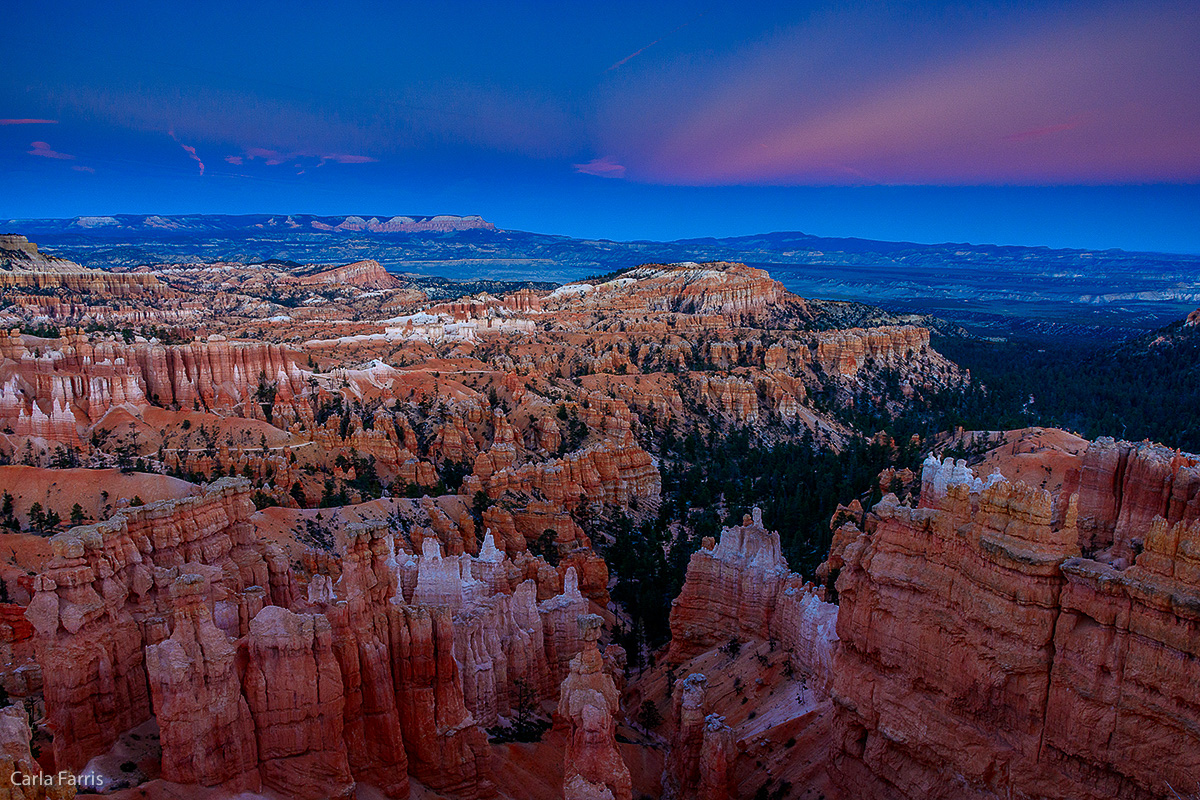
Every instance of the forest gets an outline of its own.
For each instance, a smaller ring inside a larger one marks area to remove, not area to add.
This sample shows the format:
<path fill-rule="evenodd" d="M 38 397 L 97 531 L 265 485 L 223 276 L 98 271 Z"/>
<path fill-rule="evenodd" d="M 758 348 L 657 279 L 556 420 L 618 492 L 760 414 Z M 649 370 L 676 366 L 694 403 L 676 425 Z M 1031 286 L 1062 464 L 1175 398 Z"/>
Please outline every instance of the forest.
<path fill-rule="evenodd" d="M 1007 429 L 1035 425 L 1064 428 L 1090 439 L 1105 436 L 1134 441 L 1147 439 L 1190 452 L 1200 452 L 1200 328 L 1182 321 L 1152 333 L 1117 344 L 1091 345 L 1042 340 L 1012 340 L 1000 342 L 934 336 L 934 348 L 971 372 L 974 381 L 986 387 L 986 404 L 979 405 L 978 428 Z"/>

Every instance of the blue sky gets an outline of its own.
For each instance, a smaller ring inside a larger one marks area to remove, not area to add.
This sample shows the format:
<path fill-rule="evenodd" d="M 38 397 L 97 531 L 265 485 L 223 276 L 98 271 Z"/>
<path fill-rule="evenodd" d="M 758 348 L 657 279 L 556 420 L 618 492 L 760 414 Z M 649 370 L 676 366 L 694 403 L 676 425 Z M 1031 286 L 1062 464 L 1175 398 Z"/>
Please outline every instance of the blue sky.
<path fill-rule="evenodd" d="M 480 213 L 503 227 L 620 239 L 731 235 L 784 229 L 829 235 L 1200 252 L 1200 10 L 1194 2 L 777 4 L 347 3 L 40 3 L 10 8 L 0 73 L 0 218 L 115 213 Z"/>

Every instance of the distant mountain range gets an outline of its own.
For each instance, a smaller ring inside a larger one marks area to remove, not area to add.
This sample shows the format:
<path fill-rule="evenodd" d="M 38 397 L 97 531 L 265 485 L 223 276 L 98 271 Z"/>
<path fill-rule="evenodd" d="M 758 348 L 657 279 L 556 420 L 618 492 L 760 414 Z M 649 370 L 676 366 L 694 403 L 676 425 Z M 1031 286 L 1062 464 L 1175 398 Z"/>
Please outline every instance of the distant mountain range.
<path fill-rule="evenodd" d="M 50 251 L 92 267 L 127 268 L 164 263 L 293 261 L 304 264 L 343 264 L 372 258 L 391 271 L 464 280 L 523 280 L 565 282 L 644 263 L 690 261 L 738 261 L 765 268 L 788 288 L 803 296 L 865 302 L 893 311 L 937 314 L 984 335 L 1023 335 L 1112 339 L 1140 334 L 1183 316 L 1200 304 L 1200 256 L 956 243 L 928 244 L 820 237 L 798 232 L 778 232 L 736 237 L 622 242 L 500 229 L 478 216 L 256 214 L 252 215 L 123 215 L 0 222 L 4 231 L 25 234 Z"/>
<path fill-rule="evenodd" d="M 304 214 L 286 215 L 220 215 L 202 214 L 198 215 L 136 215 L 86 216 L 64 219 L 7 220 L 5 224 L 36 235 L 81 232 L 126 236 L 133 233 L 149 236 L 161 234 L 203 234 L 270 231 L 301 232 L 376 233 L 448 232 L 479 229 L 495 231 L 495 226 L 478 216 L 437 215 L 431 216 L 324 216 Z"/>

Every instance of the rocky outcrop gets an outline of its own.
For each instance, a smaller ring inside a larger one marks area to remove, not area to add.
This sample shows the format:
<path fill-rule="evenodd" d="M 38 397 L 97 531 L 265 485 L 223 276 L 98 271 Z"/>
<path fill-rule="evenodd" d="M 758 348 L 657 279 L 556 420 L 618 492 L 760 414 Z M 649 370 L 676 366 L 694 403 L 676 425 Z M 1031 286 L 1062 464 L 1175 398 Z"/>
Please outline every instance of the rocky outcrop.
<path fill-rule="evenodd" d="M 545 641 L 547 658 L 553 681 L 558 682 L 567 674 L 575 657 L 585 646 L 577 619 L 588 611 L 588 602 L 580 592 L 574 568 L 568 568 L 565 575 L 563 593 L 540 603 L 539 610 L 544 620 Z"/>
<path fill-rule="evenodd" d="M 732 796 L 730 781 L 734 753 L 731 731 L 719 715 L 707 713 L 705 698 L 707 679 L 703 674 L 693 674 L 676 684 L 673 702 L 676 726 L 672 736 L 663 776 L 663 800 L 685 800 L 699 797 L 703 800 L 727 800 Z"/>
<path fill-rule="evenodd" d="M 364 260 L 344 265 L 321 270 L 300 276 L 298 280 L 301 285 L 316 285 L 351 286 L 363 289 L 394 289 L 403 288 L 408 284 L 387 272 L 376 260 Z"/>
<path fill-rule="evenodd" d="M 316 800 L 352 797 L 355 784 L 350 772 L 343 732 L 344 703 L 341 672 L 333 653 L 331 627 L 325 616 L 295 614 L 277 606 L 267 606 L 252 619 L 248 639 L 249 662 L 245 679 L 245 693 L 256 731 L 260 774 L 264 785 L 288 796 Z"/>
<path fill-rule="evenodd" d="M 454 657 L 454 632 L 450 611 L 446 607 L 396 606 L 389 617 L 392 627 L 396 695 L 412 774 L 434 788 L 467 798 L 493 796 L 486 738 L 466 708 L 458 666 Z"/>
<path fill-rule="evenodd" d="M 732 730 L 720 715 L 708 714 L 705 719 L 699 762 L 699 783 L 695 796 L 699 800 L 729 800 L 737 795 L 736 785 L 732 775 L 735 753 Z"/>
<path fill-rule="evenodd" d="M 404 530 L 422 544 L 421 557 L 397 551 L 395 530 L 381 522 L 350 523 L 341 530 L 340 556 L 310 557 L 290 567 L 253 532 L 248 482 L 226 478 L 196 496 L 131 508 L 103 523 L 73 529 L 52 539 L 55 554 L 27 610 L 39 662 L 47 673 L 45 698 L 59 765 L 79 766 L 108 749 L 118 734 L 155 717 L 161 730 L 163 777 L 174 782 L 239 789 L 267 788 L 310 797 L 350 797 L 356 782 L 369 783 L 393 797 L 408 796 L 408 773 L 439 792 L 465 799 L 493 796 L 489 751 L 480 724 L 498 724 L 528 689 L 535 701 L 553 698 L 563 668 L 583 647 L 577 625 L 561 630 L 588 608 L 572 567 L 566 568 L 565 591 L 537 602 L 542 577 L 524 578 L 532 559 L 522 551 L 520 567 L 503 555 L 489 531 L 478 554 L 443 555 L 439 534 L 462 549 L 461 531 L 432 500 L 422 508 L 433 528 Z M 315 570 L 305 587 L 295 586 L 295 569 Z"/>
<path fill-rule="evenodd" d="M 1118 559 L 1124 564 L 1131 563 L 1136 552 L 1143 544 L 1153 519 L 1160 517 L 1172 525 L 1182 520 L 1200 518 L 1200 458 L 1161 446 L 1145 443 L 1136 444 L 1103 438 L 1093 443 L 1083 455 L 1078 487 L 1077 516 L 1083 550 L 1106 560 Z"/>
<path fill-rule="evenodd" d="M 110 409 L 123 406 L 135 410 L 154 405 L 239 411 L 242 416 L 264 418 L 261 400 L 294 418 L 313 416 L 308 403 L 293 402 L 309 391 L 308 374 L 296 365 L 296 353 L 278 345 L 230 342 L 219 340 L 172 346 L 150 343 L 127 344 L 95 340 L 68 327 L 51 346 L 38 346 L 11 332 L 0 363 L 0 422 L 21 435 L 38 436 L 73 445 L 83 443 L 83 431 L 101 420 Z"/>
<path fill-rule="evenodd" d="M 808 315 L 803 302 L 791 295 L 764 271 L 741 264 L 718 262 L 704 263 L 683 262 L 675 264 L 649 264 L 625 271 L 612 280 L 601 284 L 574 284 L 563 287 L 544 300 L 544 307 L 561 304 L 581 303 L 586 307 L 598 305 L 628 311 L 670 311 L 702 316 L 723 316 L 739 320 L 744 317 L 767 317 L 783 305 L 792 306 L 793 313 Z"/>
<path fill-rule="evenodd" d="M 672 642 L 669 660 L 679 663 L 694 654 L 736 638 L 768 638 L 770 621 L 775 612 L 777 596 L 788 576 L 788 570 L 782 556 L 778 534 L 762 527 L 761 514 L 756 508 L 753 518 L 748 514 L 741 526 L 723 529 L 718 543 L 708 540 L 692 557 L 681 594 L 672 604 L 671 618 Z"/>
<path fill-rule="evenodd" d="M 855 374 L 871 361 L 880 366 L 898 367 L 924 353 L 930 345 L 930 334 L 928 329 L 911 326 L 884 326 L 877 328 L 862 329 L 858 328 L 834 331 L 820 334 L 816 342 L 816 360 L 826 373 L 845 376 Z"/>
<path fill-rule="evenodd" d="M 146 669 L 161 735 L 163 776 L 177 783 L 227 787 L 232 790 L 255 790 L 259 787 L 258 758 L 254 725 L 246 699 L 242 696 L 234 643 L 215 625 L 206 602 L 209 587 L 202 575 L 184 574 L 172 582 L 173 628 L 171 638 L 145 648 Z"/>
<path fill-rule="evenodd" d="M 561 508 L 574 508 L 582 498 L 588 502 L 627 506 L 633 498 L 657 498 L 661 491 L 661 478 L 648 453 L 629 437 L 624 441 L 607 439 L 546 463 L 527 463 L 513 466 L 497 460 L 500 450 L 494 447 L 475 460 L 475 475 L 490 496 L 498 496 L 507 491 L 528 493 L 536 492 L 554 506 Z"/>
<path fill-rule="evenodd" d="M 557 717 L 567 726 L 567 746 L 564 759 L 564 795 L 567 800 L 583 800 L 587 798 L 610 797 L 616 800 L 632 800 L 632 782 L 629 771 L 616 747 L 614 715 L 619 711 L 619 694 L 611 677 L 603 669 L 603 659 L 596 645 L 603 620 L 598 616 L 588 614 L 577 617 L 583 648 L 571 661 L 570 672 L 562 683 Z"/>
<path fill-rule="evenodd" d="M 69 800 L 76 796 L 76 785 L 69 780 L 60 781 L 58 775 L 46 774 L 30 752 L 31 733 L 25 710 L 17 706 L 0 707 L 0 800 Z"/>
<path fill-rule="evenodd" d="M 321 573 L 314 575 L 310 596 L 316 608 L 324 613 L 331 626 L 332 648 L 340 668 L 344 701 L 343 735 L 353 777 L 380 788 L 390 797 L 406 797 L 409 789 L 406 745 L 397 698 L 392 630 L 393 603 L 399 592 L 399 579 L 395 569 L 394 538 L 390 529 L 379 522 L 349 525 L 344 532 L 346 541 L 341 562 L 341 574 L 335 588 Z"/>
<path fill-rule="evenodd" d="M 993 798 L 997 796 L 1145 800 L 1173 797 L 1179 786 L 1193 787 L 1200 778 L 1200 705 L 1193 699 L 1200 654 L 1200 586 L 1195 568 L 1196 513 L 1190 506 L 1190 458 L 1152 448 L 1098 440 L 1083 457 L 1078 495 L 1066 498 L 1000 479 L 979 480 L 962 464 L 927 464 L 920 508 L 907 507 L 890 495 L 876 505 L 846 551 L 837 587 L 840 601 L 837 628 L 840 644 L 834 661 L 834 778 L 849 795 L 888 798 Z M 1120 556 L 1120 543 L 1137 541 L 1143 548 L 1131 564 Z M 1079 555 L 1098 544 L 1112 548 L 1098 560 Z M 1147 519 L 1147 507 L 1176 516 Z"/>
<path fill-rule="evenodd" d="M 164 293 L 170 291 L 154 275 L 117 273 L 102 270 L 88 269 L 72 261 L 47 255 L 39 251 L 38 246 L 20 235 L 5 234 L 0 237 L 0 287 L 14 290 L 54 291 L 82 294 L 99 294 L 112 298 L 125 298 Z"/>
<path fill-rule="evenodd" d="M 822 600 L 817 590 L 789 571 L 781 553 L 779 535 L 763 528 L 760 510 L 754 509 L 753 515 L 747 515 L 742 525 L 722 530 L 719 544 L 708 538 L 692 557 L 681 593 L 673 602 L 670 619 L 672 637 L 668 660 L 676 664 L 733 639 L 742 641 L 753 639 L 780 641 L 789 650 L 793 665 L 819 689 L 828 686 L 831 681 L 837 607 Z"/>
<path fill-rule="evenodd" d="M 204 574 L 212 605 L 211 623 L 232 636 L 242 635 L 250 619 L 262 606 L 264 590 L 251 591 L 251 587 L 272 586 L 267 561 L 252 547 L 252 527 L 246 522 L 253 511 L 248 481 L 225 479 L 212 484 L 199 496 L 129 508 L 104 523 L 76 528 L 51 539 L 54 555 L 45 572 L 35 578 L 35 593 L 25 613 L 35 630 L 34 648 L 43 671 L 47 717 L 54 739 L 56 764 L 66 767 L 80 768 L 90 757 L 106 750 L 119 734 L 151 718 L 151 706 L 143 649 L 168 637 L 176 601 L 174 581 L 181 573 Z M 200 610 L 190 607 L 184 617 L 198 631 Z M 164 676 L 191 681 L 191 677 L 166 670 Z M 178 643 L 185 653 L 195 653 L 186 642 Z"/>
<path fill-rule="evenodd" d="M 545 624 L 536 604 L 536 583 L 527 579 L 511 594 L 496 593 L 458 614 L 455 619 L 455 649 L 462 666 L 465 703 L 478 723 L 485 728 L 498 724 L 500 716 L 510 716 L 525 691 L 535 700 L 552 697 L 557 687 L 550 667 L 545 635 Z"/>

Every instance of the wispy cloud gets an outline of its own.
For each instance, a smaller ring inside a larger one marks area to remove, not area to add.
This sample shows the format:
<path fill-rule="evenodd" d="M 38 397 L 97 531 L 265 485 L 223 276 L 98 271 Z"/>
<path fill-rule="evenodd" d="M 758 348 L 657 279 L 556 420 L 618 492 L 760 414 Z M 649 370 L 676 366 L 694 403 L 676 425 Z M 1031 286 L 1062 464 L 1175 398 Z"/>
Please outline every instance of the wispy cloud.
<path fill-rule="evenodd" d="M 168 134 L 189 156 L 193 160 L 199 165 L 199 174 L 204 176 L 205 168 L 205 163 L 198 157 L 195 147 L 182 143 L 177 137 L 172 129 Z"/>
<path fill-rule="evenodd" d="M 330 161 L 341 164 L 355 164 L 376 162 L 377 159 L 365 156 L 349 154 L 339 154 L 335 153 L 321 156 L 321 164 Z"/>
<path fill-rule="evenodd" d="M 586 163 L 573 165 L 576 172 L 589 175 L 606 178 L 624 178 L 626 171 L 626 167 L 616 162 L 610 156 L 605 156 Z"/>
<path fill-rule="evenodd" d="M 1184 87 L 1200 75 L 1200 63 L 1192 57 L 1200 20 L 1112 12 L 1080 16 L 1050 15 L 1032 26 L 1024 14 L 967 45 L 848 78 L 829 68 L 841 53 L 804 48 L 800 42 L 823 41 L 823 29 L 797 28 L 712 60 L 699 75 L 686 73 L 648 76 L 640 97 L 623 96 L 612 107 L 612 133 L 599 139 L 643 180 L 683 184 L 1032 183 L 1182 181 L 1200 176 L 1200 113 Z M 652 114 L 658 122 L 652 129 L 623 123 Z M 665 95 L 661 86 L 682 86 L 678 96 Z M 1168 82 L 1160 77 L 1167 73 L 1180 77 Z"/>
<path fill-rule="evenodd" d="M 673 29 L 666 34 L 624 57 L 607 68 L 608 72 L 614 71 L 645 52 L 673 34 L 685 28 L 692 23 L 704 16 L 704 12 Z"/>
<path fill-rule="evenodd" d="M 93 167 L 81 165 L 73 165 L 71 168 L 76 171 L 92 174 L 96 173 Z"/>
<path fill-rule="evenodd" d="M 21 119 L 8 118 L 6 119 L 0 119 L 0 126 L 39 124 L 58 124 L 58 120 L 44 119 L 20 118 Z"/>
<path fill-rule="evenodd" d="M 1011 134 L 1003 138 L 1008 141 L 1022 141 L 1038 139 L 1051 134 L 1063 132 L 1077 128 L 1083 124 L 1085 120 L 1081 118 L 1077 118 L 1064 123 L 1040 127 Z"/>
<path fill-rule="evenodd" d="M 246 149 L 244 158 L 240 156 L 230 156 L 225 159 L 230 163 L 240 165 L 245 161 L 262 160 L 266 165 L 275 166 L 297 161 L 306 162 L 314 160 L 318 162 L 315 166 L 319 167 L 329 162 L 341 164 L 360 164 L 378 162 L 376 158 L 362 155 L 339 153 L 328 153 L 300 150 L 302 151 L 285 152 L 273 149 L 260 147 L 254 147 Z M 302 167 L 303 163 L 294 163 L 298 167 Z"/>
<path fill-rule="evenodd" d="M 43 141 L 35 141 L 30 144 L 31 148 L 28 152 L 28 154 L 41 157 L 64 160 L 71 160 L 76 159 L 74 155 L 58 152 L 52 149 L 48 143 Z"/>
<path fill-rule="evenodd" d="M 659 43 L 663 40 L 661 38 L 653 41 L 616 62 L 608 67 L 606 71 L 612 71 L 617 69 Z"/>

